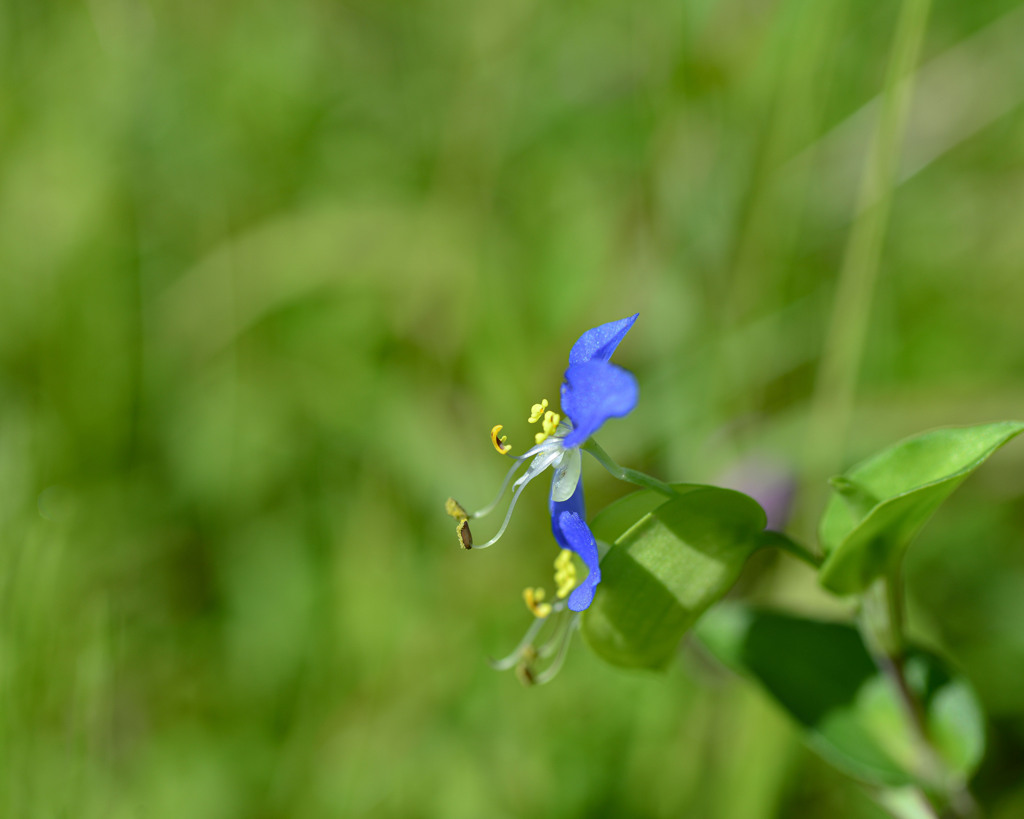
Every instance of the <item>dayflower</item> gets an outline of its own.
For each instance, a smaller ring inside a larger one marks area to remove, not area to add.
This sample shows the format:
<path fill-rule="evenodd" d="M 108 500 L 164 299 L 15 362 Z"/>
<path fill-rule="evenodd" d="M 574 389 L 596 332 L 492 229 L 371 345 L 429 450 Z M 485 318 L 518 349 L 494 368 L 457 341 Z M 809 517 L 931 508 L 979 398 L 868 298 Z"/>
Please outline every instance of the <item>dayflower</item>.
<path fill-rule="evenodd" d="M 581 447 L 609 418 L 626 416 L 637 404 L 638 386 L 632 374 L 609 362 L 610 357 L 638 317 L 634 315 L 587 330 L 572 346 L 561 389 L 561 415 L 550 409 L 547 399 L 533 405 L 528 421 L 541 424 L 534 446 L 516 459 L 493 503 L 470 515 L 451 498 L 445 509 L 456 519 L 459 542 L 465 548 L 486 548 L 497 542 L 505 532 L 519 497 L 526 485 L 549 468 L 553 469 L 549 506 L 553 536 L 563 550 L 556 561 L 556 603 L 546 602 L 543 589 L 526 589 L 523 600 L 540 621 L 562 608 L 564 599 L 569 610 L 580 613 L 590 605 L 601 576 L 597 543 L 586 522 L 581 471 Z M 474 545 L 468 521 L 490 513 L 500 501 L 514 475 L 527 462 L 527 470 L 513 482 L 513 495 L 506 515 L 496 535 L 485 543 Z M 498 424 L 491 431 L 492 444 L 499 453 L 507 455 L 511 449 Z M 588 572 L 586 578 L 578 585 L 569 552 L 579 555 Z"/>

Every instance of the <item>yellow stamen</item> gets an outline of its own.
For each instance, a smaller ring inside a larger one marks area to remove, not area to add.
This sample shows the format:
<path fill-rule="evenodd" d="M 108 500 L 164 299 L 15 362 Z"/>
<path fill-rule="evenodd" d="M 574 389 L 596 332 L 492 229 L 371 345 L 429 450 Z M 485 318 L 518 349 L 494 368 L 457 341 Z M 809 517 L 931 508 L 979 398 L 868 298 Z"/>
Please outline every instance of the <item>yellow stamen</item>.
<path fill-rule="evenodd" d="M 542 602 L 545 596 L 545 592 L 543 588 L 539 588 L 526 587 L 523 592 L 523 598 L 527 607 L 535 617 L 541 618 L 545 618 L 551 614 L 552 608 L 551 604 Z"/>
<path fill-rule="evenodd" d="M 454 518 L 458 521 L 466 520 L 469 517 L 464 508 L 456 501 L 450 497 L 445 501 L 445 510 L 448 515 Z"/>
<path fill-rule="evenodd" d="M 560 599 L 564 599 L 577 584 L 576 567 L 572 560 L 572 551 L 563 548 L 554 562 L 555 571 L 555 582 L 557 586 L 556 596 Z"/>
<path fill-rule="evenodd" d="M 542 432 L 535 433 L 535 443 L 539 444 L 555 432 L 561 419 L 560 415 L 548 409 L 549 403 L 547 399 L 544 399 L 539 403 L 532 405 L 531 414 L 528 420 L 531 423 L 541 422 Z"/>
<path fill-rule="evenodd" d="M 498 433 L 503 429 L 503 425 L 495 425 L 491 431 L 491 443 L 500 454 L 506 454 L 512 447 L 506 443 L 507 439 L 507 436 L 498 437 Z"/>
<path fill-rule="evenodd" d="M 543 415 L 549 404 L 548 399 L 541 399 L 543 400 L 539 403 L 532 405 L 531 414 L 528 420 L 531 423 L 536 423 Z"/>
<path fill-rule="evenodd" d="M 469 517 L 464 508 L 453 498 L 449 497 L 445 503 L 445 509 L 446 513 L 457 521 L 457 526 L 456 530 L 460 546 L 467 550 L 472 548 L 473 540 L 471 532 L 469 528 L 468 521 Z"/>
<path fill-rule="evenodd" d="M 561 419 L 560 415 L 551 411 L 546 411 L 542 425 L 543 429 L 546 435 L 552 435 L 556 431 Z"/>
<path fill-rule="evenodd" d="M 544 413 L 542 424 L 543 432 L 538 432 L 535 436 L 535 443 L 539 444 L 551 435 L 557 430 L 559 423 L 561 419 L 560 415 L 549 410 Z"/>

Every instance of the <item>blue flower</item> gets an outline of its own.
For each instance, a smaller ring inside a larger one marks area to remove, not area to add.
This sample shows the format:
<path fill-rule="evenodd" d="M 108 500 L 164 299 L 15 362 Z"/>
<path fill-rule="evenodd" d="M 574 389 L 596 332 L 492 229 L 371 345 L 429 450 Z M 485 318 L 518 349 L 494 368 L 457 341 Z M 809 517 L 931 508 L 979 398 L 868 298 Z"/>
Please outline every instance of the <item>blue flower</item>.
<path fill-rule="evenodd" d="M 547 399 L 533 406 L 529 421 L 542 425 L 535 437 L 535 446 L 518 458 L 509 472 L 495 502 L 470 516 L 452 500 L 448 512 L 458 520 L 459 541 L 468 549 L 473 546 L 467 520 L 488 514 L 501 499 L 512 477 L 525 462 L 530 461 L 527 469 L 514 483 L 512 501 L 498 533 L 490 540 L 475 547 L 484 548 L 492 545 L 504 534 L 519 496 L 527 484 L 550 467 L 554 469 L 549 502 L 553 535 L 561 548 L 579 556 L 588 571 L 587 577 L 577 585 L 571 562 L 561 556 L 556 565 L 557 597 L 568 597 L 567 607 L 576 613 L 589 607 L 601 578 L 596 541 L 585 520 L 580 448 L 609 418 L 626 416 L 636 406 L 639 386 L 632 374 L 608 361 L 637 318 L 633 316 L 601 325 L 585 332 L 573 345 L 561 389 L 561 405 L 565 418 L 549 409 Z M 529 607 L 541 618 L 551 612 L 551 604 L 544 603 L 541 590 L 527 589 L 525 596 Z M 502 427 L 497 425 L 491 432 L 492 443 L 499 452 L 506 455 L 510 448 L 499 434 Z"/>

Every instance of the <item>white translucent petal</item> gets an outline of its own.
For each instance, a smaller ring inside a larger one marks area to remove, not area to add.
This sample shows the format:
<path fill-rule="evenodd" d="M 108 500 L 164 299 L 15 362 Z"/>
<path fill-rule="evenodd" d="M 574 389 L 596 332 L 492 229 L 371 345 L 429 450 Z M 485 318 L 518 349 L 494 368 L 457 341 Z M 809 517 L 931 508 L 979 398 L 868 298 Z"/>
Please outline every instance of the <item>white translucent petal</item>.
<path fill-rule="evenodd" d="M 574 447 L 564 451 L 560 458 L 556 463 L 552 487 L 552 500 L 559 502 L 567 501 L 572 496 L 580 479 L 582 458 L 578 447 Z"/>

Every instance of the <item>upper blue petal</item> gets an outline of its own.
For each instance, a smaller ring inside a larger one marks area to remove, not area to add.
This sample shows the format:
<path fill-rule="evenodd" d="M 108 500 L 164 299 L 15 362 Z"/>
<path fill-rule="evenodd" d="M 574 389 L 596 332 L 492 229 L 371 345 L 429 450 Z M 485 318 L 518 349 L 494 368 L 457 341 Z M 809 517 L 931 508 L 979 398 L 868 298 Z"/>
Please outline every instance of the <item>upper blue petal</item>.
<path fill-rule="evenodd" d="M 557 502 L 549 498 L 549 506 L 551 515 L 553 535 L 561 548 L 570 549 L 572 548 L 564 536 L 558 522 L 560 514 L 564 512 L 574 513 L 585 520 L 585 513 L 582 477 L 578 482 L 572 496 L 566 501 Z"/>
<path fill-rule="evenodd" d="M 601 581 L 598 550 L 595 539 L 588 526 L 580 515 L 570 511 L 561 511 L 556 522 L 556 528 L 561 530 L 562 539 L 567 544 L 565 547 L 576 553 L 588 568 L 588 576 L 570 593 L 567 604 L 570 610 L 578 612 L 587 609 L 592 601 L 596 587 Z"/>
<path fill-rule="evenodd" d="M 586 331 L 575 343 L 571 349 L 569 357 L 569 362 L 571 366 L 585 363 L 594 360 L 607 361 L 637 318 L 638 314 L 632 316 L 604 324 Z"/>
<path fill-rule="evenodd" d="M 638 400 L 638 384 L 631 373 L 605 361 L 594 360 L 583 364 L 568 367 L 561 389 L 561 407 L 573 424 L 573 430 L 565 437 L 563 444 L 566 448 L 582 445 L 608 418 L 624 416 L 633 410 Z"/>

